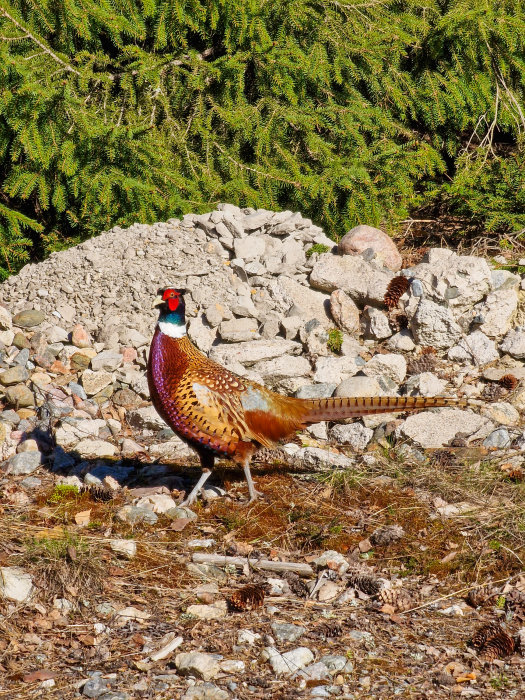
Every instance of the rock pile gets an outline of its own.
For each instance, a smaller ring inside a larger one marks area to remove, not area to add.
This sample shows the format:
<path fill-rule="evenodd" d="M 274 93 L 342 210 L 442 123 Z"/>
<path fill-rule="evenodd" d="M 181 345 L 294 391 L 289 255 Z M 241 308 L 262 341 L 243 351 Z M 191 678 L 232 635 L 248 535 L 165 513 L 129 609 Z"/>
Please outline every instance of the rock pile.
<path fill-rule="evenodd" d="M 445 408 L 392 421 L 392 416 L 372 416 L 357 424 L 311 427 L 311 436 L 362 451 L 374 440 L 383 440 L 388 432 L 422 447 L 441 447 L 460 435 L 465 445 L 480 441 L 487 447 L 525 447 L 519 412 L 525 407 L 525 389 L 509 391 L 494 383 L 510 373 L 520 380 L 525 376 L 524 282 L 517 274 L 490 266 L 486 260 L 443 249 L 431 249 L 422 263 L 401 271 L 401 257 L 390 239 L 379 230 L 360 226 L 348 233 L 337 248 L 321 229 L 297 213 L 242 209 L 226 203 L 211 213 L 123 230 L 118 227 L 69 250 L 52 254 L 45 262 L 27 266 L 0 286 L 0 396 L 5 406 L 0 415 L 1 455 L 8 473 L 30 475 L 46 460 L 56 472 L 97 485 L 109 475 L 122 483 L 133 471 L 124 460 L 146 454 L 145 461 L 187 459 L 192 452 L 168 429 L 150 405 L 145 370 L 148 347 L 157 314 L 150 306 L 158 287 L 172 283 L 188 288 L 189 337 L 206 353 L 235 372 L 283 392 L 308 397 L 413 394 L 487 396 L 487 386 L 496 386 L 492 398 L 498 399 L 479 414 Z M 291 460 L 316 468 L 348 465 L 351 458 L 325 450 L 322 445 L 315 447 L 285 446 Z M 410 281 L 396 308 L 388 310 L 383 302 L 388 285 L 396 273 Z M 140 506 L 152 513 L 155 509 L 148 504 Z"/>

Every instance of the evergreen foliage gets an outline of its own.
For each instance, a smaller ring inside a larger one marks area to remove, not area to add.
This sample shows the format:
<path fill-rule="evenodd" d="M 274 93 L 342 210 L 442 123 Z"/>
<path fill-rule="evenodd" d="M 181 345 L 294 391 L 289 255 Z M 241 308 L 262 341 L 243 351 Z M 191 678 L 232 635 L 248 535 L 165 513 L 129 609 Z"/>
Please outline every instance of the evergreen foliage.
<path fill-rule="evenodd" d="M 0 0 L 0 271 L 5 277 L 32 255 L 40 256 L 116 225 L 161 220 L 190 211 L 207 211 L 222 200 L 255 207 L 299 209 L 336 236 L 358 222 L 393 225 L 418 205 L 444 196 L 451 210 L 476 218 L 494 230 L 525 227 L 525 163 L 520 135 L 525 129 L 525 11 L 520 0 L 366 0 L 354 4 L 338 0 L 12 0 Z"/>

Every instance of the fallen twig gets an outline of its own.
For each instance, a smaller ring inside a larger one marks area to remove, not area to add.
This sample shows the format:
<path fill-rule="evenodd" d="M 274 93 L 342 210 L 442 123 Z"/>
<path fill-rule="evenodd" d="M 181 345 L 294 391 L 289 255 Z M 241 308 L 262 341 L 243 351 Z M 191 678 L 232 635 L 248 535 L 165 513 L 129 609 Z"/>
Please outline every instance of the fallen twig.
<path fill-rule="evenodd" d="M 192 558 L 193 563 L 204 563 L 222 566 L 232 565 L 238 568 L 242 568 L 247 565 L 254 569 L 260 569 L 277 572 L 292 572 L 305 577 L 313 576 L 315 571 L 307 564 L 266 560 L 251 560 L 246 557 L 227 556 L 215 554 L 195 553 Z"/>

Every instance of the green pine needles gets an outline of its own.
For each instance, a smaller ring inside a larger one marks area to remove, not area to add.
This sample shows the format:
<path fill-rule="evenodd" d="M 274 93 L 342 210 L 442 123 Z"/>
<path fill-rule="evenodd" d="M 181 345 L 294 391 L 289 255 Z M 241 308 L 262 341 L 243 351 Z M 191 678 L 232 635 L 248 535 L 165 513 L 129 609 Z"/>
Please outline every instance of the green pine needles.
<path fill-rule="evenodd" d="M 300 210 L 336 237 L 358 222 L 392 227 L 417 206 L 444 197 L 451 210 L 476 219 L 497 231 L 525 227 L 525 163 L 520 136 L 525 130 L 525 11 L 521 0 L 430 0 L 426 4 L 405 0 L 348 3 L 340 0 L 0 0 L 0 275 L 7 276 L 28 260 L 84 239 L 117 224 L 123 226 L 209 210 L 222 200 L 245 206 Z"/>

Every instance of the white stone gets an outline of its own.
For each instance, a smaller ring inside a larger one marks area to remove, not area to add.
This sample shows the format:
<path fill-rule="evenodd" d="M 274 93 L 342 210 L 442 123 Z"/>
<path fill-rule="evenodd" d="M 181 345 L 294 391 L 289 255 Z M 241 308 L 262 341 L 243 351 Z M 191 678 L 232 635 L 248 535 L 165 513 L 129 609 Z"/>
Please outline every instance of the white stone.
<path fill-rule="evenodd" d="M 206 681 L 213 680 L 221 671 L 219 663 L 214 654 L 195 651 L 176 654 L 175 664 L 180 674 L 185 675 L 193 675 Z"/>
<path fill-rule="evenodd" d="M 31 576 L 22 569 L 18 567 L 0 567 L 0 595 L 10 600 L 17 602 L 23 602 L 29 599 L 33 590 L 33 585 Z"/>
<path fill-rule="evenodd" d="M 358 334 L 360 329 L 360 317 L 359 310 L 354 301 L 341 289 L 334 290 L 330 297 L 330 307 L 332 315 L 338 327 L 350 334 Z"/>
<path fill-rule="evenodd" d="M 123 554 L 128 557 L 131 558 L 135 556 L 137 551 L 137 546 L 135 540 L 127 539 L 111 539 L 110 542 L 110 546 L 112 550 L 118 553 Z"/>
<path fill-rule="evenodd" d="M 344 455 L 313 447 L 305 447 L 294 451 L 293 458 L 294 462 L 300 465 L 311 469 L 315 471 L 323 471 L 334 468 L 350 468 L 354 463 L 352 459 Z"/>
<path fill-rule="evenodd" d="M 310 364 L 305 357 L 289 356 L 284 356 L 277 358 L 262 362 L 256 364 L 254 368 L 263 378 L 272 378 L 276 379 L 280 378 L 289 377 L 305 376 L 309 374 L 311 370 Z"/>
<path fill-rule="evenodd" d="M 511 322 L 518 305 L 518 293 L 516 289 L 497 289 L 489 294 L 484 301 L 474 307 L 474 314 L 481 315 L 484 319 L 484 323 L 479 326 L 479 330 L 491 337 L 500 337 L 509 331 L 511 327 Z"/>
<path fill-rule="evenodd" d="M 177 636 L 175 632 L 168 632 L 159 642 L 157 651 L 150 654 L 151 661 L 156 662 L 167 657 L 184 642 L 183 637 Z"/>
<path fill-rule="evenodd" d="M 403 355 L 389 353 L 391 354 L 378 354 L 368 361 L 363 369 L 364 373 L 369 377 L 378 377 L 385 376 L 393 380 L 396 384 L 400 384 L 405 379 L 407 368 L 407 364 Z"/>
<path fill-rule="evenodd" d="M 219 332 L 223 340 L 230 342 L 240 342 L 252 340 L 258 337 L 258 322 L 256 319 L 246 318 L 237 318 L 222 322 L 219 326 Z"/>
<path fill-rule="evenodd" d="M 378 340 L 382 340 L 388 338 L 392 335 L 392 330 L 389 323 L 388 318 L 383 312 L 373 307 L 366 306 L 364 311 L 361 322 L 362 331 L 365 338 L 370 338 Z"/>
<path fill-rule="evenodd" d="M 237 638 L 237 644 L 240 645 L 246 644 L 253 645 L 257 642 L 262 639 L 261 634 L 246 629 L 239 631 Z"/>
<path fill-rule="evenodd" d="M 234 242 L 235 257 L 243 259 L 246 262 L 250 262 L 259 258 L 265 254 L 265 242 L 262 238 L 255 236 L 250 236 L 242 239 L 237 238 Z"/>
<path fill-rule="evenodd" d="M 461 339 L 457 345 L 449 349 L 448 354 L 448 358 L 454 361 L 465 362 L 470 362 L 480 366 L 484 365 L 498 359 L 499 355 L 494 341 L 488 337 L 481 330 L 477 330 Z"/>
<path fill-rule="evenodd" d="M 82 374 L 82 385 L 87 395 L 92 396 L 96 394 L 113 382 L 113 376 L 111 373 L 104 371 L 94 371 L 87 369 Z"/>
<path fill-rule="evenodd" d="M 102 458 L 115 456 L 117 450 L 115 445 L 103 440 L 98 440 L 84 439 L 77 443 L 74 449 L 81 457 L 90 458 Z"/>
<path fill-rule="evenodd" d="M 434 412 L 426 411 L 416 414 L 410 415 L 398 429 L 399 434 L 403 437 L 409 438 L 422 447 L 427 448 L 436 448 L 443 447 L 453 439 L 458 432 L 465 433 L 471 439 L 485 437 L 494 429 L 494 424 L 486 418 L 471 411 L 466 411 L 455 408 L 444 408 Z"/>
<path fill-rule="evenodd" d="M 152 495 L 141 497 L 134 505 L 141 507 L 145 507 L 158 514 L 164 513 L 177 506 L 177 504 L 171 496 L 167 494 L 152 494 Z"/>
<path fill-rule="evenodd" d="M 345 356 L 338 357 L 332 356 L 326 357 L 319 357 L 315 364 L 314 381 L 319 383 L 338 384 L 343 380 L 348 378 L 356 374 L 360 368 L 356 365 L 353 357 Z"/>
<path fill-rule="evenodd" d="M 411 275 L 423 283 L 425 295 L 430 300 L 440 303 L 446 303 L 456 317 L 473 307 L 475 303 L 481 300 L 492 288 L 491 272 L 485 259 L 473 256 L 458 256 L 454 251 L 446 249 L 433 249 L 426 255 L 428 262 L 423 262 L 411 269 Z"/>
<path fill-rule="evenodd" d="M 364 376 L 354 376 L 341 382 L 337 387 L 334 393 L 334 396 L 343 397 L 371 397 L 384 395 L 384 393 L 376 379 L 372 377 Z"/>
<path fill-rule="evenodd" d="M 245 342 L 232 345 L 221 345 L 213 348 L 210 354 L 210 358 L 222 365 L 228 365 L 236 361 L 246 365 L 250 366 L 257 362 L 274 358 L 278 358 L 284 355 L 298 355 L 302 347 L 300 343 L 290 340 L 279 338 L 272 340 L 260 340 L 249 342 Z"/>
<path fill-rule="evenodd" d="M 442 395 L 447 385 L 446 381 L 438 378 L 437 376 L 430 372 L 424 372 L 420 374 L 411 376 L 406 382 L 406 391 L 408 395 L 417 396 L 432 397 Z"/>
<path fill-rule="evenodd" d="M 511 426 L 518 425 L 520 421 L 520 413 L 513 405 L 507 402 L 494 402 L 496 403 L 489 404 L 482 409 L 482 414 L 494 422 L 502 425 Z"/>
<path fill-rule="evenodd" d="M 330 431 L 330 437 L 338 443 L 348 445 L 356 452 L 362 452 L 370 442 L 373 436 L 373 430 L 370 429 L 357 422 L 346 425 L 334 425 Z"/>
<path fill-rule="evenodd" d="M 410 352 L 414 350 L 416 346 L 413 340 L 411 331 L 408 329 L 403 329 L 395 334 L 387 340 L 386 345 L 390 350 L 397 351 Z"/>
<path fill-rule="evenodd" d="M 166 427 L 166 425 L 153 406 L 147 406 L 128 411 L 127 416 L 127 420 L 131 427 L 141 430 L 149 429 L 152 430 L 160 430 Z"/>
<path fill-rule="evenodd" d="M 12 317 L 10 312 L 4 306 L 0 305 L 0 331 L 12 330 Z"/>
<path fill-rule="evenodd" d="M 411 327 L 414 338 L 419 345 L 430 346 L 440 349 L 446 349 L 453 345 L 462 335 L 461 328 L 455 320 L 449 308 L 441 306 L 426 298 L 422 298 L 417 307 L 416 311 L 411 320 Z"/>
<path fill-rule="evenodd" d="M 91 367 L 93 371 L 104 370 L 108 372 L 111 372 L 122 366 L 123 358 L 121 354 L 109 350 L 105 350 L 91 359 Z"/>
<path fill-rule="evenodd" d="M 209 327 L 209 326 L 204 320 L 203 315 L 190 319 L 187 328 L 187 332 L 190 339 L 201 351 L 207 354 L 210 350 L 217 335 L 217 331 Z"/>
<path fill-rule="evenodd" d="M 314 657 L 313 653 L 307 647 L 299 647 L 290 651 L 281 654 L 274 646 L 264 647 L 262 654 L 263 660 L 268 661 L 276 675 L 290 675 L 294 673 L 298 670 L 305 667 L 313 661 Z"/>
<path fill-rule="evenodd" d="M 507 333 L 507 334 L 500 345 L 500 349 L 505 352 L 518 359 L 525 359 L 525 331 L 514 329 Z"/>
<path fill-rule="evenodd" d="M 330 253 L 321 254 L 315 264 L 310 275 L 310 284 L 315 288 L 330 293 L 337 289 L 341 289 L 347 293 L 357 305 L 362 306 L 366 304 L 378 305 L 383 303 L 384 296 L 389 282 L 393 277 L 392 273 L 364 261 L 361 257 L 345 256 L 335 256 Z"/>
<path fill-rule="evenodd" d="M 221 600 L 210 605 L 200 604 L 190 605 L 186 610 L 187 613 L 199 619 L 206 620 L 223 619 L 227 614 L 227 605 L 225 600 Z"/>

